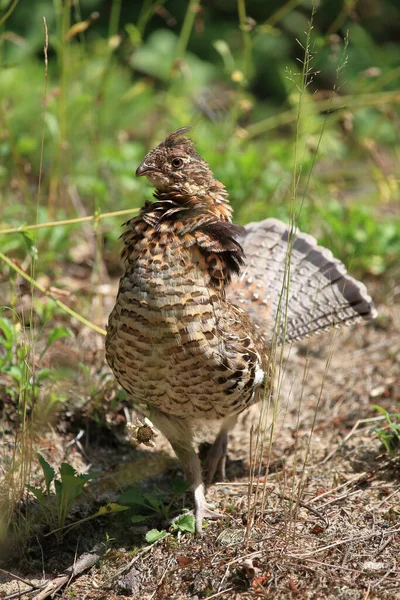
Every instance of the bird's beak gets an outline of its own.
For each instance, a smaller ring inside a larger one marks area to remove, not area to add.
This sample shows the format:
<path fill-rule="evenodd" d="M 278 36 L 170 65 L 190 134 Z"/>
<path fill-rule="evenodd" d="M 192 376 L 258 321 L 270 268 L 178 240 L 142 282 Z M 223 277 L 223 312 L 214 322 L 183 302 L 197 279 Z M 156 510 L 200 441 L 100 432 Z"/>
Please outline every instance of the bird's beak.
<path fill-rule="evenodd" d="M 137 177 L 144 176 L 148 174 L 154 170 L 150 165 L 146 164 L 146 162 L 142 162 L 139 166 L 136 171 L 136 175 Z"/>

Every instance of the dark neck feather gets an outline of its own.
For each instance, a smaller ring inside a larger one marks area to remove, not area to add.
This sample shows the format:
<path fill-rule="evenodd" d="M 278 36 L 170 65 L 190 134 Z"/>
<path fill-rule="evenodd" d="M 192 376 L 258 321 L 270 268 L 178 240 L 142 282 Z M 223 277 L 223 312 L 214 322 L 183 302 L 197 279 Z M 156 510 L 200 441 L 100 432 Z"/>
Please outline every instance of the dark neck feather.
<path fill-rule="evenodd" d="M 128 258 L 136 243 L 141 240 L 150 227 L 156 236 L 164 232 L 178 236 L 182 241 L 182 245 L 188 247 L 196 245 L 204 257 L 211 280 L 211 285 L 217 289 L 222 290 L 229 284 L 233 275 L 238 275 L 244 262 L 244 252 L 236 238 L 241 234 L 244 228 L 230 221 L 230 206 L 225 203 L 217 204 L 208 202 L 204 205 L 197 198 L 185 197 L 178 193 L 156 192 L 154 202 L 146 202 L 141 211 L 140 215 L 125 223 L 128 229 L 122 236 L 125 243 L 125 248 L 122 254 L 124 259 Z"/>

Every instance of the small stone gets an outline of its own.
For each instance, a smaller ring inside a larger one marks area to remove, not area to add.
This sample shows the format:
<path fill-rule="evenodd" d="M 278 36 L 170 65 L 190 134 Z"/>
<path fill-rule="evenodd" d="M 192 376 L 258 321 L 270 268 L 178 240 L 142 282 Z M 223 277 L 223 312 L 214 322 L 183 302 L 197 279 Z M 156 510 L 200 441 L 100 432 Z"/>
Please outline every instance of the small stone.
<path fill-rule="evenodd" d="M 117 583 L 118 591 L 122 594 L 137 597 L 137 595 L 140 591 L 140 572 L 134 567 L 132 567 L 129 572 L 124 575 Z"/>
<path fill-rule="evenodd" d="M 362 563 L 361 568 L 362 570 L 367 571 L 379 571 L 387 569 L 385 563 L 381 562 L 369 561 L 365 561 L 367 562 Z"/>

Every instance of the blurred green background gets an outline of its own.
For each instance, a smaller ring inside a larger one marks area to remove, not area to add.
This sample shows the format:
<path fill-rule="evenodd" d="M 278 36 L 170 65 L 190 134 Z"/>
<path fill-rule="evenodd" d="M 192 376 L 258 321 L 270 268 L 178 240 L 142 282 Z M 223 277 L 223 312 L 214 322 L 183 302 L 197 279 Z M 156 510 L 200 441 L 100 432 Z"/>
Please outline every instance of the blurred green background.
<path fill-rule="evenodd" d="M 135 170 L 146 151 L 176 127 L 190 124 L 200 152 L 229 190 L 238 223 L 274 216 L 287 220 L 294 210 L 300 227 L 314 234 L 359 274 L 384 275 L 395 263 L 400 251 L 399 197 L 400 6 L 397 0 L 326 0 L 317 4 L 309 0 L 202 0 L 148 0 L 131 2 L 119 0 L 0 0 L 0 49 L 1 71 L 0 98 L 0 229 L 138 207 L 153 193 L 145 181 L 135 179 Z M 63 264 L 79 259 L 69 251 L 87 235 L 80 225 L 37 230 L 34 234 L 0 236 L 0 251 L 21 260 L 34 251 L 40 260 L 37 269 L 58 280 L 62 278 Z M 116 272 L 121 217 L 103 219 L 95 232 L 110 273 Z M 45 43 L 44 16 L 48 32 L 48 62 L 47 77 L 43 50 Z"/>

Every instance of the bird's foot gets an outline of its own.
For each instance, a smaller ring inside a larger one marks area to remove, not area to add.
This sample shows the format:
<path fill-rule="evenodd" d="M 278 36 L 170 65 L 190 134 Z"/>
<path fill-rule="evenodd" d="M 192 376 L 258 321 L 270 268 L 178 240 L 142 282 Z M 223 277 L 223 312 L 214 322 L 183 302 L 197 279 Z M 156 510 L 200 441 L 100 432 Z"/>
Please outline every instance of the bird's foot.
<path fill-rule="evenodd" d="M 194 490 L 194 499 L 195 505 L 194 514 L 195 518 L 196 532 L 198 535 L 202 535 L 202 519 L 218 519 L 225 518 L 227 516 L 214 510 L 212 506 L 206 502 L 204 492 L 204 488 L 203 484 L 199 484 Z"/>

